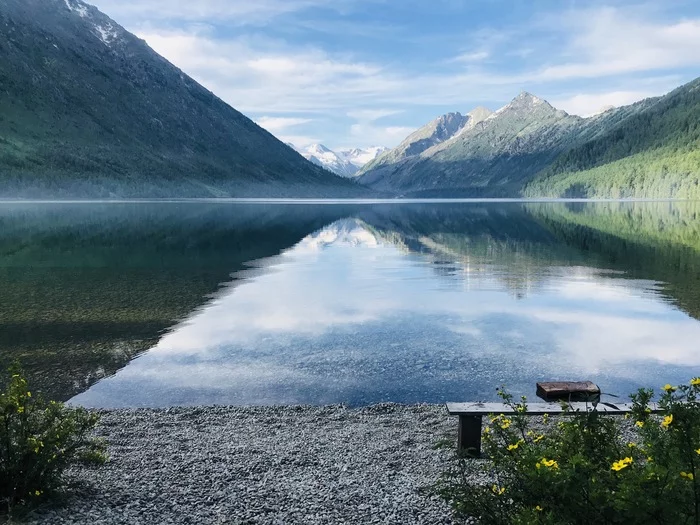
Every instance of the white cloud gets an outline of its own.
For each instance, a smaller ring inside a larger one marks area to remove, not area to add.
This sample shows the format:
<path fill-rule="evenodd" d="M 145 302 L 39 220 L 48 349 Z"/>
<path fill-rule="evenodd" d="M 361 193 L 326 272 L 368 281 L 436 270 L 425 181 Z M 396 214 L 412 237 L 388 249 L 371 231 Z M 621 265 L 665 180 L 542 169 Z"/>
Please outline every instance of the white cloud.
<path fill-rule="evenodd" d="M 347 112 L 347 116 L 356 120 L 364 122 L 372 122 L 388 116 L 396 115 L 402 112 L 402 110 L 388 109 L 360 109 Z"/>
<path fill-rule="evenodd" d="M 617 107 L 633 103 L 642 99 L 663 94 L 658 92 L 638 91 L 614 91 L 613 92 L 582 94 L 578 94 L 562 99 L 554 99 L 550 101 L 557 109 L 562 109 L 571 114 L 583 116 L 589 116 L 597 113 L 609 106 Z"/>
<path fill-rule="evenodd" d="M 625 10 L 609 7 L 599 9 L 571 12 L 558 16 L 558 26 L 572 35 L 561 62 L 543 68 L 540 73 L 542 80 L 551 81 L 578 78 L 597 78 L 628 73 L 662 70 L 700 65 L 700 19 L 688 19 L 670 23 L 657 22 L 640 18 L 630 9 Z"/>
<path fill-rule="evenodd" d="M 155 50 L 235 107 L 246 112 L 267 112 L 314 111 L 350 107 L 363 100 L 371 100 L 382 92 L 385 97 L 398 90 L 401 81 L 386 75 L 378 65 L 354 60 L 348 57 L 332 56 L 319 49 L 295 49 L 285 45 L 269 41 L 262 45 L 250 42 L 244 38 L 224 40 L 214 38 L 199 26 L 191 32 L 149 29 L 137 33 Z"/>
<path fill-rule="evenodd" d="M 621 105 L 665 92 L 676 84 L 669 82 L 646 85 L 644 76 L 677 73 L 674 68 L 700 66 L 700 20 L 663 21 L 654 19 L 645 12 L 611 8 L 559 11 L 548 16 L 541 22 L 526 21 L 516 28 L 484 28 L 476 30 L 465 45 L 444 49 L 445 60 L 417 70 L 415 65 L 384 61 L 378 54 L 333 52 L 286 36 L 287 40 L 275 40 L 266 35 L 241 31 L 225 37 L 204 25 L 192 25 L 189 21 L 216 21 L 236 25 L 228 17 L 254 18 L 268 8 L 271 17 L 321 4 L 321 0 L 266 0 L 260 3 L 226 2 L 219 0 L 187 3 L 150 0 L 143 4 L 98 0 L 98 5 L 135 12 L 139 9 L 157 25 L 143 26 L 138 32 L 154 49 L 240 111 L 259 115 L 296 114 L 304 120 L 312 113 L 320 119 L 331 119 L 335 126 L 319 142 L 338 145 L 395 144 L 413 130 L 418 110 L 425 123 L 444 110 L 468 111 L 473 105 L 505 102 L 522 89 L 539 94 L 570 113 L 588 115 L 607 105 Z M 307 128 L 310 119 L 293 132 L 295 139 L 311 140 L 320 131 Z M 268 121 L 270 132 L 279 133 L 295 124 L 291 121 Z M 186 29 L 163 29 L 164 19 L 175 16 Z M 376 120 L 401 113 L 411 116 L 391 119 L 390 126 L 376 126 Z M 596 78 L 595 88 L 588 82 L 572 93 L 572 81 Z M 513 54 L 528 52 L 513 65 Z M 553 47 L 544 43 L 559 40 L 562 44 Z M 162 7 L 166 13 L 148 15 Z M 431 115 L 430 106 L 441 107 Z"/>
<path fill-rule="evenodd" d="M 256 119 L 256 123 L 260 126 L 266 129 L 272 133 L 275 133 L 289 128 L 309 123 L 313 121 L 313 119 L 305 118 L 283 117 L 274 117 L 264 116 Z"/>

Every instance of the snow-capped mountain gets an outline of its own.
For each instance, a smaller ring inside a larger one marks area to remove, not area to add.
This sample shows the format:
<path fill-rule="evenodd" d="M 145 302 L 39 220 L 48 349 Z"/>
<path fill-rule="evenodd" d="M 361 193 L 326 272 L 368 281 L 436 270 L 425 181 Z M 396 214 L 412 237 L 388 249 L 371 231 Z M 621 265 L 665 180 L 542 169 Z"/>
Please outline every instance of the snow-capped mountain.
<path fill-rule="evenodd" d="M 313 144 L 304 149 L 297 149 L 298 152 L 308 160 L 338 175 L 345 177 L 352 177 L 358 171 L 358 167 L 346 160 L 335 152 L 321 144 Z"/>
<path fill-rule="evenodd" d="M 313 144 L 303 149 L 298 148 L 288 142 L 289 146 L 295 149 L 308 160 L 338 175 L 345 177 L 354 177 L 361 167 L 368 162 L 374 159 L 378 155 L 389 148 L 379 146 L 374 146 L 367 148 L 356 148 L 344 150 L 336 152 L 321 144 Z"/>
<path fill-rule="evenodd" d="M 356 148 L 339 150 L 338 154 L 359 168 L 371 161 L 384 152 L 389 150 L 389 148 L 384 146 L 371 146 L 367 148 Z"/>

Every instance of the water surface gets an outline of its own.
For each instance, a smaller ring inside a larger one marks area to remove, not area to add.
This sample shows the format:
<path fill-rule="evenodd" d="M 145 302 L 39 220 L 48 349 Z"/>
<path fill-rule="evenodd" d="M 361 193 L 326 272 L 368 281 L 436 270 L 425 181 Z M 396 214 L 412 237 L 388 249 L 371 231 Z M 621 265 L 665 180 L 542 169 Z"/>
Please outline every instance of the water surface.
<path fill-rule="evenodd" d="M 700 206 L 695 203 L 524 203 L 520 202 L 311 204 L 178 202 L 174 203 L 0 204 L 0 354 L 5 360 L 19 355 L 34 378 L 50 395 L 90 407 L 163 406 L 178 404 L 230 404 L 422 402 L 495 399 L 495 387 L 505 384 L 516 393 L 532 394 L 536 380 L 594 380 L 607 392 L 624 397 L 637 387 L 684 381 L 700 373 Z"/>

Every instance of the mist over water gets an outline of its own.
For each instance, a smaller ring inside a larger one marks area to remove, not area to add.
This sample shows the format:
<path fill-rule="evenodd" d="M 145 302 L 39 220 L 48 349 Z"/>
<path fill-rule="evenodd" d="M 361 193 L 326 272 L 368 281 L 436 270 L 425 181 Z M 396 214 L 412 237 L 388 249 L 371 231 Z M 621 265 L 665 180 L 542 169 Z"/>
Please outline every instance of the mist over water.
<path fill-rule="evenodd" d="M 536 380 L 594 380 L 607 392 L 624 397 L 638 387 L 685 381 L 700 373 L 700 221 L 698 204 L 665 202 L 545 203 L 501 202 L 299 204 L 180 202 L 174 203 L 0 204 L 0 359 L 20 356 L 34 378 L 49 394 L 87 406 L 112 407 L 190 404 L 365 404 L 386 401 L 413 403 L 495 399 L 495 388 L 506 384 L 512 392 L 533 395 Z"/>

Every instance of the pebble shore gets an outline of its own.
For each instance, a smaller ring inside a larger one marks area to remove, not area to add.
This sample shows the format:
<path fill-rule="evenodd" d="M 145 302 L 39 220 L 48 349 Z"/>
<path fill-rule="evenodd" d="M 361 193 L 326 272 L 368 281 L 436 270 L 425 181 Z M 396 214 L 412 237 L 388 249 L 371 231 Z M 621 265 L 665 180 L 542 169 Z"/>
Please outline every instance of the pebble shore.
<path fill-rule="evenodd" d="M 313 407 L 187 407 L 104 411 L 97 433 L 108 441 L 110 461 L 101 467 L 74 467 L 66 476 L 72 487 L 66 505 L 35 511 L 28 522 L 41 525 L 78 524 L 383 524 L 452 524 L 450 510 L 444 502 L 422 490 L 435 482 L 448 465 L 452 450 L 434 448 L 439 440 L 456 438 L 456 420 L 448 416 L 444 406 L 383 404 L 355 409 L 339 406 Z"/>

